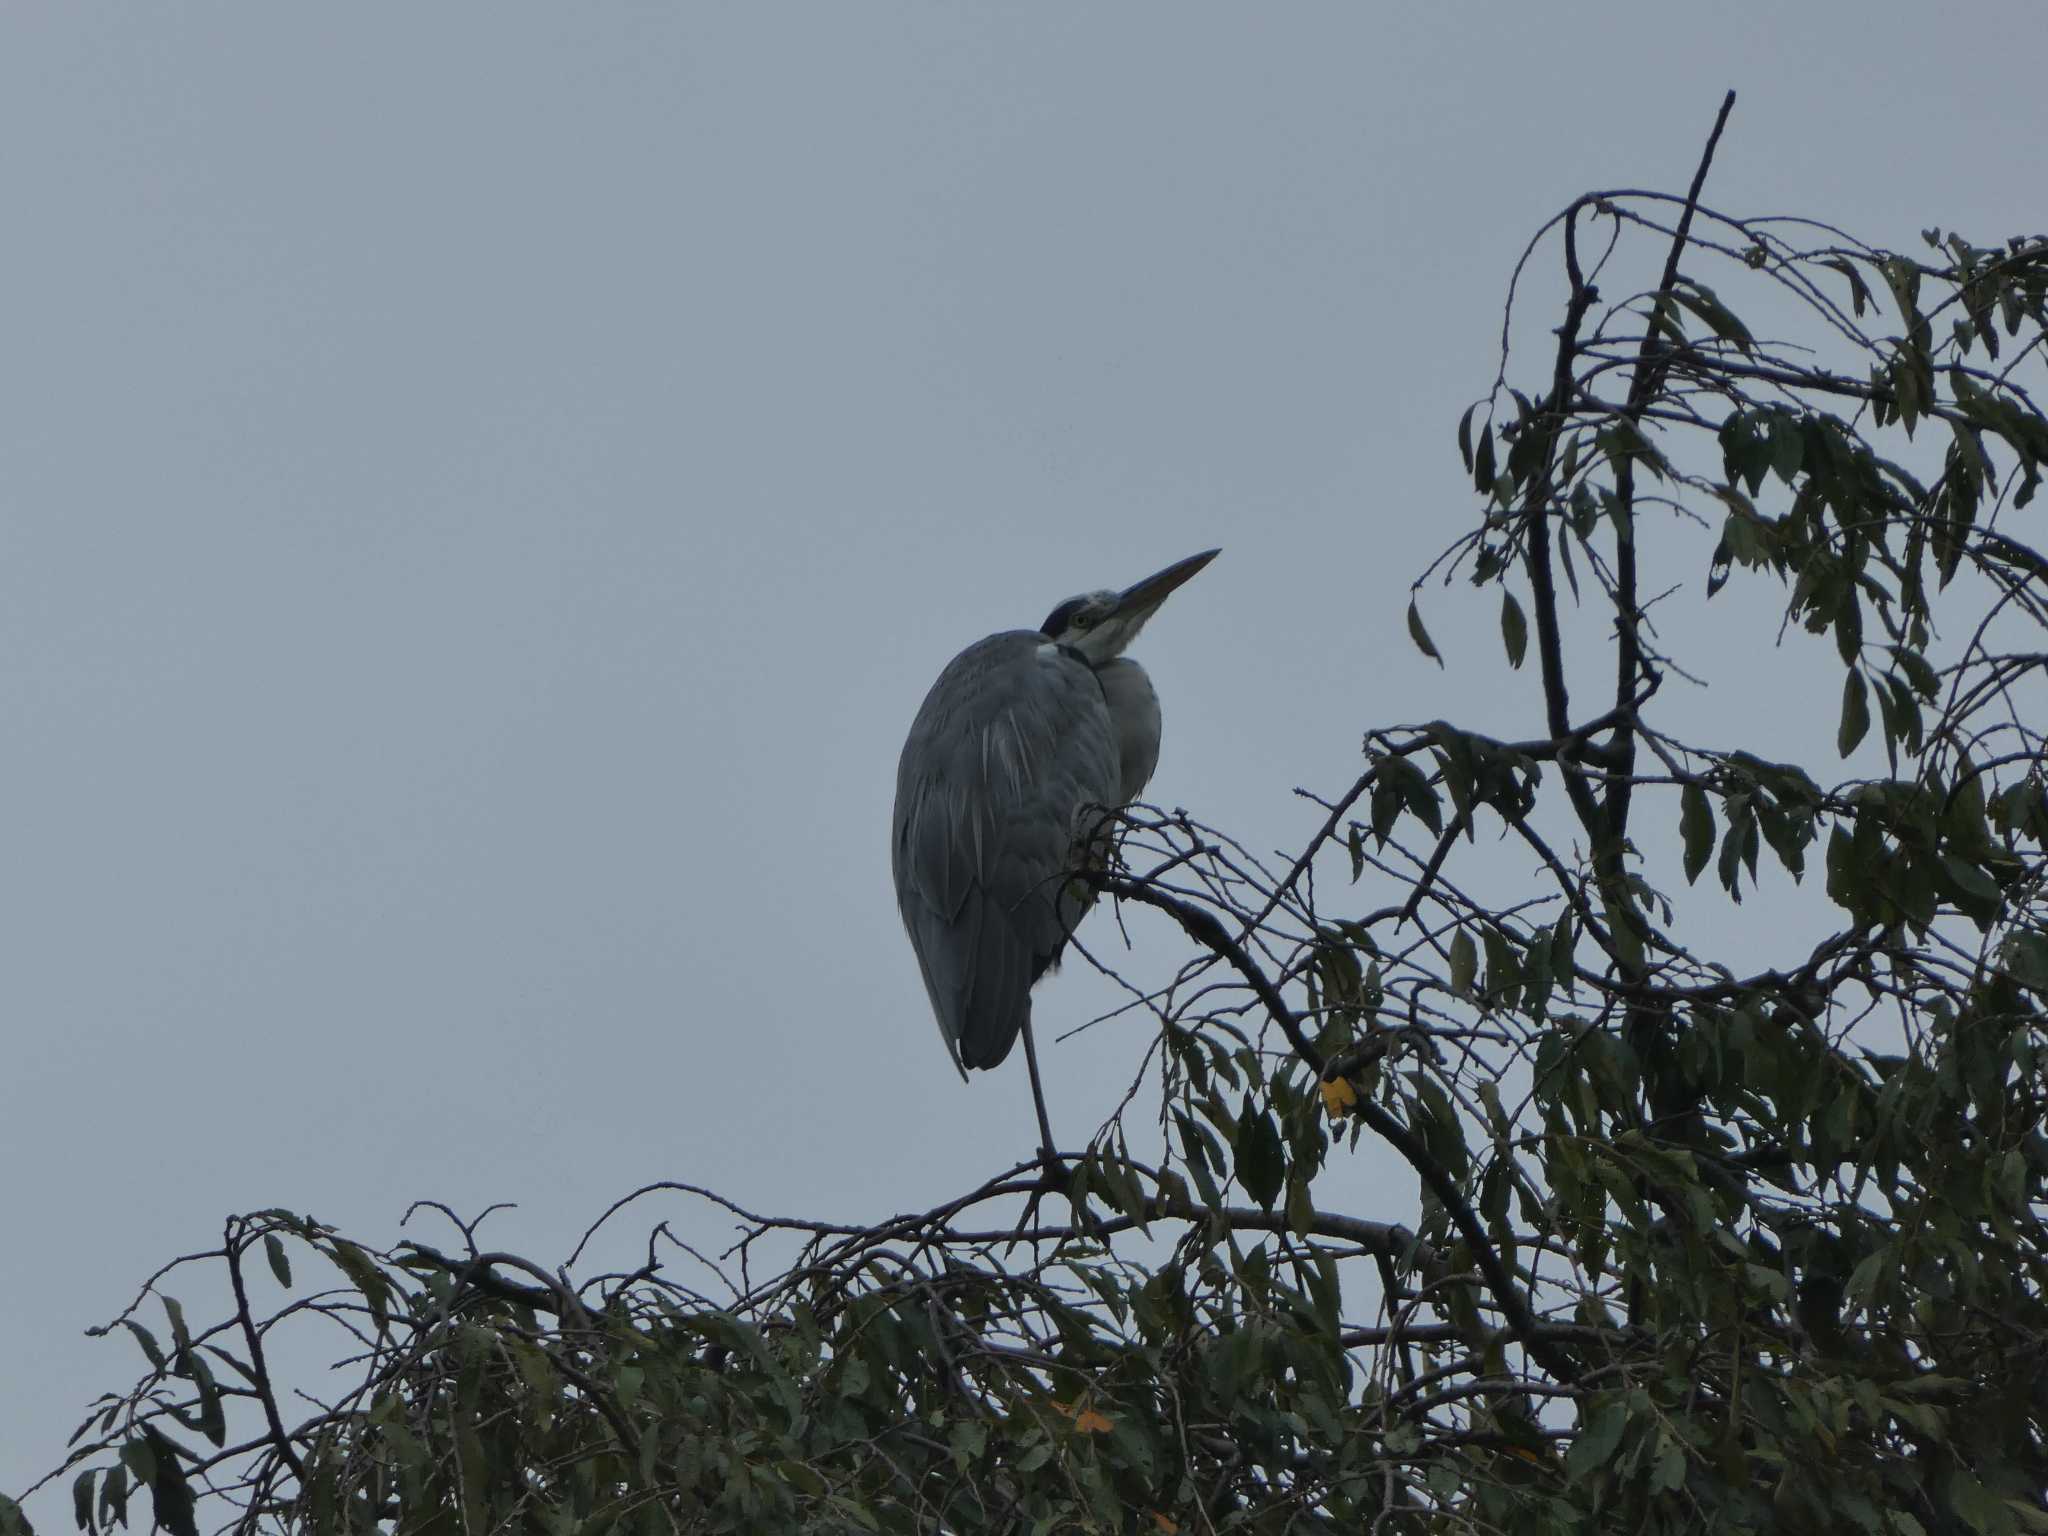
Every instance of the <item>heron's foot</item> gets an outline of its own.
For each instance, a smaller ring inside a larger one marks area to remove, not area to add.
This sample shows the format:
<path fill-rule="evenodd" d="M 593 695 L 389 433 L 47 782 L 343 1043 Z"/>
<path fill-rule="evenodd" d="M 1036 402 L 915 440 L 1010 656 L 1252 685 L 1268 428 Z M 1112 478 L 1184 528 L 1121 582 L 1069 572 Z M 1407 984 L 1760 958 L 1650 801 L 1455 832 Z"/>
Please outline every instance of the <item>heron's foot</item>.
<path fill-rule="evenodd" d="M 1039 1177 L 1030 1194 L 1018 1227 L 1018 1236 L 1036 1241 L 1035 1235 L 1040 1204 L 1048 1193 L 1066 1194 L 1068 1184 L 1064 1160 L 1051 1146 L 1042 1146 L 1038 1149 Z"/>

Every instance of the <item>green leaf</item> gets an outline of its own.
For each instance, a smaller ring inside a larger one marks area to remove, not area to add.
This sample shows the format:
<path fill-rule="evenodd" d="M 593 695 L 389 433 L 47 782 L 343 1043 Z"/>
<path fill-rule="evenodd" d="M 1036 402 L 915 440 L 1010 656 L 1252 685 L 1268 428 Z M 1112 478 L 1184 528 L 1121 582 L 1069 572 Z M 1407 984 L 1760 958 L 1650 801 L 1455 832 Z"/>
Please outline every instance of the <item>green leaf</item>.
<path fill-rule="evenodd" d="M 1839 654 L 1846 666 L 1853 666 L 1860 657 L 1862 638 L 1861 606 L 1852 585 L 1844 594 L 1834 620 L 1834 630 Z"/>
<path fill-rule="evenodd" d="M 1625 1404 L 1617 1399 L 1602 1403 L 1593 1410 L 1585 1426 L 1574 1440 L 1566 1460 L 1566 1477 L 1568 1482 L 1575 1482 L 1607 1463 L 1618 1446 L 1628 1420 Z"/>
<path fill-rule="evenodd" d="M 621 1365 L 614 1374 L 613 1384 L 620 1406 L 629 1408 L 638 1400 L 644 1383 L 645 1373 L 643 1368 L 633 1365 Z"/>
<path fill-rule="evenodd" d="M 1523 969 L 1518 951 L 1497 926 L 1488 924 L 1482 931 L 1486 962 L 1485 988 L 1488 995 L 1496 1000 L 1503 1000 L 1504 994 L 1523 981 Z"/>
<path fill-rule="evenodd" d="M 1305 1179 L 1298 1176 L 1287 1180 L 1286 1214 L 1290 1228 L 1298 1235 L 1307 1236 L 1313 1226 L 1316 1214 L 1309 1187 Z"/>
<path fill-rule="evenodd" d="M 197 1428 L 217 1447 L 224 1445 L 226 1429 L 222 1394 L 203 1357 L 196 1353 L 187 1355 L 188 1375 L 194 1384 L 198 1400 Z"/>
<path fill-rule="evenodd" d="M 1948 1503 L 1970 1528 L 1983 1533 L 2007 1533 L 2015 1528 L 2011 1513 L 2006 1504 L 1989 1490 L 1962 1465 L 1957 1465 L 1949 1473 L 1947 1484 Z"/>
<path fill-rule="evenodd" d="M 1922 653 L 1908 646 L 1892 646 L 1892 653 L 1906 675 L 1913 690 L 1924 699 L 1932 701 L 1940 691 L 1939 677 Z"/>
<path fill-rule="evenodd" d="M 1739 799 L 1733 807 L 1724 805 L 1724 813 L 1728 819 L 1727 829 L 1723 836 L 1717 868 L 1722 885 L 1738 903 L 1741 899 L 1740 874 L 1743 863 L 1748 863 L 1754 881 L 1759 833 L 1753 808 L 1746 799 Z"/>
<path fill-rule="evenodd" d="M 1869 291 L 1861 276 L 1845 259 L 1828 259 L 1821 263 L 1840 273 L 1850 284 L 1854 316 L 1861 318 L 1872 301 Z"/>
<path fill-rule="evenodd" d="M 1477 947 L 1469 931 L 1461 929 L 1454 936 L 1449 947 L 1449 981 L 1452 992 L 1462 997 L 1470 997 L 1477 970 Z"/>
<path fill-rule="evenodd" d="M 1549 948 L 1550 974 L 1565 987 L 1568 995 L 1572 990 L 1574 946 L 1576 937 L 1571 911 L 1566 911 L 1560 915 L 1552 929 Z"/>
<path fill-rule="evenodd" d="M 1137 1175 L 1126 1156 L 1106 1152 L 1098 1161 L 1097 1168 L 1105 1197 L 1120 1213 L 1132 1219 L 1140 1231 L 1149 1234 L 1147 1197 Z"/>
<path fill-rule="evenodd" d="M 1793 483 L 1803 464 L 1804 434 L 1797 418 L 1783 412 L 1773 413 L 1768 434 L 1771 468 L 1788 486 Z"/>
<path fill-rule="evenodd" d="M 93 1508 L 95 1469 L 88 1468 L 80 1473 L 73 1483 L 72 1493 L 75 1523 L 80 1531 L 91 1529 Z"/>
<path fill-rule="evenodd" d="M 954 1424 L 948 1436 L 948 1442 L 956 1470 L 964 1473 L 971 1462 L 979 1459 L 986 1449 L 988 1430 L 987 1422 L 980 1420 L 962 1420 Z"/>
<path fill-rule="evenodd" d="M 121 1322 L 133 1335 L 153 1367 L 160 1373 L 167 1369 L 167 1360 L 154 1336 L 142 1325 L 131 1318 L 122 1318 Z"/>
<path fill-rule="evenodd" d="M 1495 460 L 1494 439 L 1490 424 L 1484 427 L 1474 455 L 1472 467 L 1475 486 L 1480 494 L 1484 495 L 1492 493 L 1495 477 Z"/>
<path fill-rule="evenodd" d="M 364 1297 L 380 1333 L 389 1327 L 390 1281 L 360 1246 L 346 1239 L 334 1238 L 322 1250 Z"/>
<path fill-rule="evenodd" d="M 1684 846 L 1683 861 L 1684 871 L 1688 884 L 1694 883 L 1711 857 L 1715 839 L 1715 821 L 1708 797 L 1702 788 L 1695 784 L 1686 784 L 1681 792 L 1681 832 Z"/>
<path fill-rule="evenodd" d="M 1631 968 L 1643 965 L 1646 933 L 1644 919 L 1624 888 L 1614 887 L 1602 894 L 1602 908 L 1609 927 L 1610 941 L 1618 958 Z"/>
<path fill-rule="evenodd" d="M 283 1245 L 275 1233 L 266 1233 L 264 1239 L 265 1252 L 271 1269 L 281 1287 L 291 1288 L 292 1283 L 289 1263 Z"/>
<path fill-rule="evenodd" d="M 1587 480 L 1580 480 L 1574 486 L 1571 494 L 1569 519 L 1572 530 L 1582 542 L 1590 538 L 1598 520 L 1600 507 L 1592 486 Z M 1603 494 L 1609 494 L 1602 487 Z"/>
<path fill-rule="evenodd" d="M 1871 720 L 1866 688 L 1860 673 L 1852 668 L 1846 673 L 1837 742 L 1839 754 L 1844 758 L 1849 757 L 1867 733 Z"/>
<path fill-rule="evenodd" d="M 873 1532 L 881 1529 L 878 1518 L 866 1504 L 852 1499 L 834 1498 L 832 1504 L 835 1509 L 846 1514 L 865 1530 Z"/>
<path fill-rule="evenodd" d="M 1285 1176 L 1285 1157 L 1279 1134 L 1270 1114 L 1258 1108 L 1247 1093 L 1233 1140 L 1237 1175 L 1247 1192 L 1265 1209 L 1271 1209 L 1279 1195 Z"/>
<path fill-rule="evenodd" d="M 1974 863 L 1957 855 L 1945 852 L 1940 856 L 1943 867 L 1953 881 L 1967 896 L 1994 906 L 2002 899 L 2002 890 L 1994 879 Z"/>
<path fill-rule="evenodd" d="M 157 1473 L 156 1455 L 148 1441 L 139 1438 L 126 1441 L 120 1448 L 120 1459 L 129 1469 L 139 1484 L 146 1485 L 154 1481 Z"/>
<path fill-rule="evenodd" d="M 182 1306 L 177 1299 L 166 1294 L 159 1296 L 172 1329 L 175 1354 L 180 1357 L 180 1366 L 182 1367 L 182 1358 L 191 1350 L 191 1339 L 183 1314 Z M 181 1367 L 177 1374 L 185 1374 Z"/>
<path fill-rule="evenodd" d="M 779 1462 L 777 1469 L 783 1481 L 805 1494 L 816 1497 L 825 1495 L 830 1489 L 826 1481 L 815 1469 L 801 1461 L 792 1459 Z"/>
<path fill-rule="evenodd" d="M 2024 933 L 2012 936 L 2006 942 L 2003 956 L 2004 961 L 2014 978 L 2038 993 L 2048 994 L 2048 939 L 2037 933 Z"/>
<path fill-rule="evenodd" d="M 1803 878 L 1805 845 L 1813 836 L 1811 817 L 1788 813 L 1783 804 L 1759 796 L 1754 802 L 1759 828 L 1783 866 L 1796 879 Z"/>
<path fill-rule="evenodd" d="M 1443 830 L 1442 813 L 1437 793 L 1422 770 L 1406 757 L 1390 756 L 1379 761 L 1377 768 L 1379 781 L 1374 790 L 1373 824 L 1375 836 L 1383 841 L 1403 807 L 1423 821 L 1433 835 L 1440 836 Z"/>
<path fill-rule="evenodd" d="M 1707 324 L 1719 339 L 1730 342 L 1746 354 L 1754 352 L 1754 338 L 1744 323 L 1721 303 L 1711 289 L 1685 279 L 1678 279 L 1679 285 L 1672 290 L 1671 297 Z"/>
<path fill-rule="evenodd" d="M 1660 1435 L 1658 1450 L 1653 1467 L 1648 1490 L 1653 1495 L 1675 1490 L 1684 1484 L 1686 1469 L 1686 1459 L 1683 1446 L 1671 1437 Z"/>
<path fill-rule="evenodd" d="M 1890 1257 L 1888 1248 L 1880 1248 L 1865 1256 L 1854 1268 L 1845 1286 L 1844 1293 L 1850 1303 L 1863 1303 L 1873 1295 L 1881 1273 Z"/>
<path fill-rule="evenodd" d="M 1526 653 L 1527 631 L 1526 618 L 1518 601 L 1512 592 L 1504 590 L 1501 623 L 1505 647 L 1512 667 L 1518 669 L 1522 666 Z"/>
<path fill-rule="evenodd" d="M 1444 665 L 1442 657 L 1430 637 L 1424 625 L 1415 602 L 1412 598 L 1407 611 L 1407 624 L 1411 638 L 1425 656 L 1437 661 L 1440 667 Z"/>

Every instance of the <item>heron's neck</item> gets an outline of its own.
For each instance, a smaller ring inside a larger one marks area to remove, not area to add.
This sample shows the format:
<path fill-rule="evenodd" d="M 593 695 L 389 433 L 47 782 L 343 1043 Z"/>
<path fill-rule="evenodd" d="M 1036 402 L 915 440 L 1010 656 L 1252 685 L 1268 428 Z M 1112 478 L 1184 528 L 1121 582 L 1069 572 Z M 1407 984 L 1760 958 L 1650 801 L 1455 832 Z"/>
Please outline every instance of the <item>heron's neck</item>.
<path fill-rule="evenodd" d="M 1091 668 L 1099 670 L 1115 660 L 1123 646 L 1109 643 L 1109 637 L 1101 636 L 1094 632 L 1084 632 L 1069 639 L 1064 639 L 1060 643 L 1080 656 Z"/>
<path fill-rule="evenodd" d="M 1117 742 L 1121 804 L 1135 801 L 1149 781 L 1158 759 L 1161 730 L 1161 714 L 1156 692 L 1141 665 L 1127 657 L 1116 657 L 1094 667 L 1101 685 Z"/>

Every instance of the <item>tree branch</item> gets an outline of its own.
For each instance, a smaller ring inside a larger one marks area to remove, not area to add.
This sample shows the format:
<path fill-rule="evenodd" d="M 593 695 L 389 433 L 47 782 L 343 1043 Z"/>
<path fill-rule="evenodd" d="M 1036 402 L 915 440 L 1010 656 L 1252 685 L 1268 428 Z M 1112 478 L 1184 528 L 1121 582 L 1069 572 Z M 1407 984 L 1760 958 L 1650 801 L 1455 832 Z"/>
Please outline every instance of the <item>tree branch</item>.
<path fill-rule="evenodd" d="M 1638 600 L 1638 567 L 1635 536 L 1633 459 L 1623 454 L 1615 464 L 1616 496 L 1620 511 L 1616 555 L 1617 668 L 1615 698 L 1618 708 L 1634 694 L 1643 667 Z M 1663 305 L 1674 288 L 1702 189 L 1722 133 L 1737 96 L 1731 88 L 1724 97 L 1688 191 L 1674 234 L 1654 304 Z M 1630 778 L 1636 758 L 1636 733 L 1629 722 L 1616 729 L 1614 771 L 1605 795 L 1605 816 L 1610 842 L 1616 849 L 1626 833 L 1633 788 Z M 1623 414 L 1638 422 L 1659 387 L 1669 350 L 1660 343 L 1655 325 L 1645 327 Z"/>
<path fill-rule="evenodd" d="M 1511 1333 L 1531 1355 L 1562 1380 L 1575 1380 L 1579 1371 L 1571 1357 L 1539 1333 L 1537 1321 L 1477 1215 L 1454 1178 L 1408 1127 L 1367 1096 L 1357 1098 L 1353 1111 L 1411 1165 L 1446 1210 L 1466 1242 Z M 1299 1015 L 1289 1007 L 1272 982 L 1211 913 L 1174 896 L 1113 874 L 1091 872 L 1086 878 L 1109 894 L 1156 908 L 1173 917 L 1190 937 L 1230 964 L 1247 982 L 1300 1057 L 1321 1079 L 1324 1060 L 1306 1036 Z"/>
<path fill-rule="evenodd" d="M 294 1476 L 303 1484 L 306 1471 L 282 1424 L 271 1385 L 260 1332 L 255 1325 L 241 1268 L 240 1219 L 229 1219 L 224 1232 L 224 1246 L 240 1327 L 250 1354 L 250 1361 L 269 1432 L 269 1441 Z"/>

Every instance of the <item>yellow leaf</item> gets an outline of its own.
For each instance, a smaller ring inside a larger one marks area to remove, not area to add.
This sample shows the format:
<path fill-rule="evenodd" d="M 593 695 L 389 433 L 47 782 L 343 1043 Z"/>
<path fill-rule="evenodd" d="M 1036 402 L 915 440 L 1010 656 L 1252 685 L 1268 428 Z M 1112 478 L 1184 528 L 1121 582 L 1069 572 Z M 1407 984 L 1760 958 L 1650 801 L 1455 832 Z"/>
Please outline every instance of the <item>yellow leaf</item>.
<path fill-rule="evenodd" d="M 1151 1517 L 1157 1529 L 1166 1536 L 1176 1536 L 1180 1529 L 1176 1522 L 1164 1513 L 1153 1511 Z"/>
<path fill-rule="evenodd" d="M 1321 1095 L 1327 1112 L 1332 1119 L 1341 1119 L 1357 1102 L 1356 1091 L 1348 1079 L 1340 1078 L 1324 1082 L 1320 1086 Z"/>
<path fill-rule="evenodd" d="M 1106 1416 L 1092 1409 L 1083 1409 L 1075 1417 L 1076 1430 L 1085 1434 L 1101 1434 L 1110 1432 L 1114 1428 L 1113 1421 Z"/>

